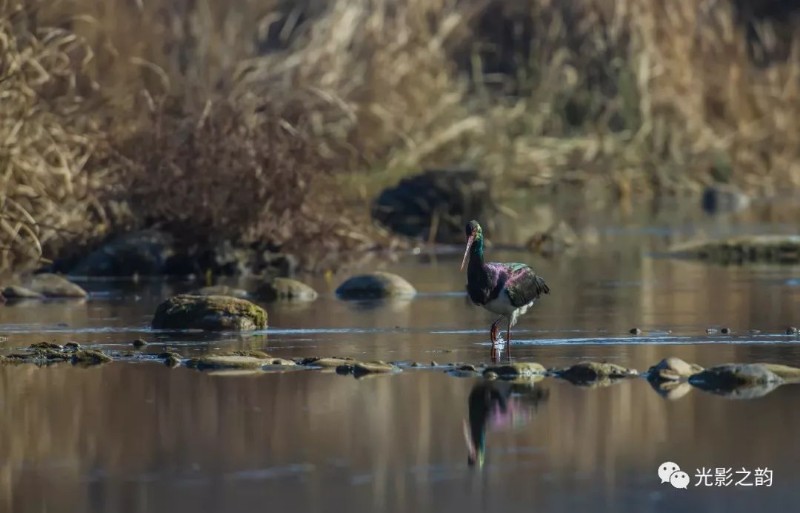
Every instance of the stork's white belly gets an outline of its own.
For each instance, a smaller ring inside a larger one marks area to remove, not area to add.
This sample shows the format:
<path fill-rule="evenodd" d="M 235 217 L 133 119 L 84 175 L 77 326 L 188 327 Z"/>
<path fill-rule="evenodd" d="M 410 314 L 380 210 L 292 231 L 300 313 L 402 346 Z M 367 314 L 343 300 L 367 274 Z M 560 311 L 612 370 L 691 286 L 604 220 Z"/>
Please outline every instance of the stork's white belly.
<path fill-rule="evenodd" d="M 518 308 L 513 306 L 508 295 L 505 291 L 501 291 L 497 298 L 489 301 L 483 306 L 489 311 L 502 316 L 508 317 L 512 326 L 516 324 L 518 316 L 524 315 L 535 302 L 534 300 Z"/>

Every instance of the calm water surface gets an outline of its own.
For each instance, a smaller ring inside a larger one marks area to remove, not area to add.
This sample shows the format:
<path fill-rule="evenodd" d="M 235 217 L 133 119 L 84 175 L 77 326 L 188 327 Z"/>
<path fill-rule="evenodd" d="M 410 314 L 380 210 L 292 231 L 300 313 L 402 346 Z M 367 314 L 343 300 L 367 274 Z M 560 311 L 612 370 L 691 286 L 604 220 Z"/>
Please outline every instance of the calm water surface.
<path fill-rule="evenodd" d="M 0 512 L 64 512 L 435 511 L 577 511 L 580 507 L 602 512 L 745 511 L 793 507 L 800 498 L 800 386 L 785 385 L 755 399 L 737 400 L 686 387 L 662 397 L 642 378 L 598 388 L 579 387 L 550 377 L 529 385 L 489 384 L 478 379 L 449 376 L 441 367 L 409 369 L 398 375 L 359 379 L 314 371 L 238 376 L 215 375 L 148 362 L 118 362 L 85 370 L 68 365 L 0 367 Z M 517 251 L 489 249 L 491 259 L 529 261 L 554 290 L 516 326 L 513 357 L 551 367 L 568 365 L 584 359 L 605 360 L 641 370 L 672 355 L 706 366 L 733 361 L 768 361 L 800 366 L 800 339 L 782 334 L 787 326 L 800 324 L 800 270 L 796 267 L 727 267 L 659 258 L 657 254 L 671 243 L 702 235 L 797 231 L 797 206 L 758 205 L 743 213 L 709 218 L 690 208 L 624 211 L 611 216 L 575 215 L 570 218 L 588 245 L 575 255 L 548 259 Z M 424 252 L 389 263 L 367 263 L 363 269 L 380 267 L 406 276 L 421 292 L 414 300 L 354 304 L 335 299 L 332 291 L 345 276 L 307 278 L 322 293 L 319 301 L 306 305 L 269 305 L 270 330 L 248 335 L 209 335 L 152 332 L 147 326 L 157 303 L 169 294 L 193 288 L 190 283 L 83 283 L 93 294 L 87 302 L 22 303 L 0 307 L 1 351 L 41 341 L 74 342 L 127 352 L 133 339 L 143 337 L 152 342 L 146 354 L 173 348 L 186 356 L 219 349 L 257 348 L 278 356 L 341 356 L 409 362 L 486 362 L 490 315 L 466 302 L 459 251 L 435 255 Z M 772 487 L 696 486 L 698 468 L 735 470 L 767 468 L 773 473 Z M 497 243 L 518 244 L 554 215 L 551 208 L 534 208 L 529 223 L 506 219 L 490 238 Z M 489 411 L 483 465 L 469 466 L 465 425 Z M 657 467 L 672 460 L 692 477 L 686 491 L 659 482 Z M 505 413 L 480 398 L 503 397 Z M 730 327 L 732 335 L 707 335 L 708 328 Z M 641 327 L 645 335 L 629 336 L 631 327 Z"/>

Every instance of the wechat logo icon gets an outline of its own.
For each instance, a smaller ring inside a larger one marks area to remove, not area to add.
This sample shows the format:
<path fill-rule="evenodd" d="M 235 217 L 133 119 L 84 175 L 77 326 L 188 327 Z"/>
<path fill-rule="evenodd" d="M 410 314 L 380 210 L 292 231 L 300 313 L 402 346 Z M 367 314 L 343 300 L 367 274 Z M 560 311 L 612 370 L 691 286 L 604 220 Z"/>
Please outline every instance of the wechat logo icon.
<path fill-rule="evenodd" d="M 690 476 L 685 472 L 681 471 L 680 466 L 673 462 L 663 462 L 658 468 L 658 475 L 661 480 L 661 483 L 670 483 L 673 487 L 685 490 L 690 482 Z"/>

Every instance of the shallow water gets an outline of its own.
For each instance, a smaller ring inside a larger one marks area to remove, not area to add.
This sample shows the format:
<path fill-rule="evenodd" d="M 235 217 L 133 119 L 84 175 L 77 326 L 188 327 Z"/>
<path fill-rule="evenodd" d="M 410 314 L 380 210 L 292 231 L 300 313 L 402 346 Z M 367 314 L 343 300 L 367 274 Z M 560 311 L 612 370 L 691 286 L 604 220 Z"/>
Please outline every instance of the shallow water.
<path fill-rule="evenodd" d="M 70 365 L 0 367 L 0 512 L 299 511 L 574 511 L 580 507 L 600 511 L 740 511 L 796 505 L 800 491 L 800 386 L 784 385 L 757 398 L 737 400 L 686 387 L 665 398 L 639 377 L 601 388 L 580 387 L 550 377 L 525 387 L 496 383 L 487 392 L 483 380 L 449 376 L 443 367 L 408 369 L 397 375 L 361 379 L 309 370 L 245 376 L 216 375 L 149 362 L 118 362 L 84 370 Z M 517 251 L 487 250 L 492 259 L 530 261 L 554 290 L 513 329 L 513 358 L 559 368 L 586 359 L 609 361 L 642 370 L 670 355 L 705 366 L 734 361 L 765 361 L 800 366 L 800 338 L 783 334 L 787 326 L 800 324 L 800 268 L 765 266 L 726 267 L 658 257 L 668 244 L 700 235 L 797 231 L 798 206 L 767 204 L 740 213 L 708 218 L 691 207 L 621 211 L 603 217 L 584 212 L 569 219 L 592 244 L 573 255 L 547 259 Z M 8 350 L 41 341 L 76 342 L 126 352 L 135 337 L 149 340 L 145 354 L 174 348 L 186 356 L 216 349 L 255 348 L 280 356 L 340 356 L 408 362 L 485 362 L 489 357 L 488 332 L 491 316 L 465 301 L 460 249 L 434 254 L 422 252 L 379 267 L 407 276 L 421 293 L 411 301 L 342 302 L 331 292 L 345 276 L 307 278 L 322 294 L 311 305 L 268 305 L 270 329 L 248 335 L 152 332 L 147 326 L 157 303 L 169 294 L 193 288 L 190 283 L 83 283 L 93 294 L 86 302 L 22 303 L 0 307 L 0 349 Z M 464 424 L 482 412 L 474 397 L 511 392 L 505 413 L 490 408 L 484 465 L 468 466 Z M 734 482 L 739 470 L 765 468 L 773 472 L 772 486 L 695 486 L 697 469 L 730 468 Z M 517 245 L 553 213 L 535 206 L 525 222 L 505 219 L 493 240 Z M 659 482 L 657 467 L 672 460 L 692 477 L 686 491 Z M 731 335 L 707 334 L 706 328 L 730 327 Z M 642 328 L 644 335 L 629 335 L 631 327 Z"/>

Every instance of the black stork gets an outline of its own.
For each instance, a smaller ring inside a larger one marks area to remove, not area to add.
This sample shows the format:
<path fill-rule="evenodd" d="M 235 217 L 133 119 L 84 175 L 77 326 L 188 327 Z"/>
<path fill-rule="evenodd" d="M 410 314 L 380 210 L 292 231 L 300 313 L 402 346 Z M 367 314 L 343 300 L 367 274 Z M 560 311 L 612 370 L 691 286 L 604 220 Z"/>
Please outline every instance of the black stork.
<path fill-rule="evenodd" d="M 537 275 L 528 265 L 521 263 L 485 263 L 484 258 L 484 240 L 481 225 L 473 219 L 466 226 L 467 245 L 461 267 L 462 272 L 469 258 L 467 269 L 467 290 L 471 301 L 500 316 L 492 323 L 490 334 L 492 346 L 491 350 L 492 360 L 495 360 L 495 346 L 497 341 L 498 327 L 501 320 L 507 319 L 506 356 L 510 360 L 511 329 L 517 322 L 519 317 L 527 312 L 543 294 L 549 294 L 550 289 L 542 277 Z"/>

